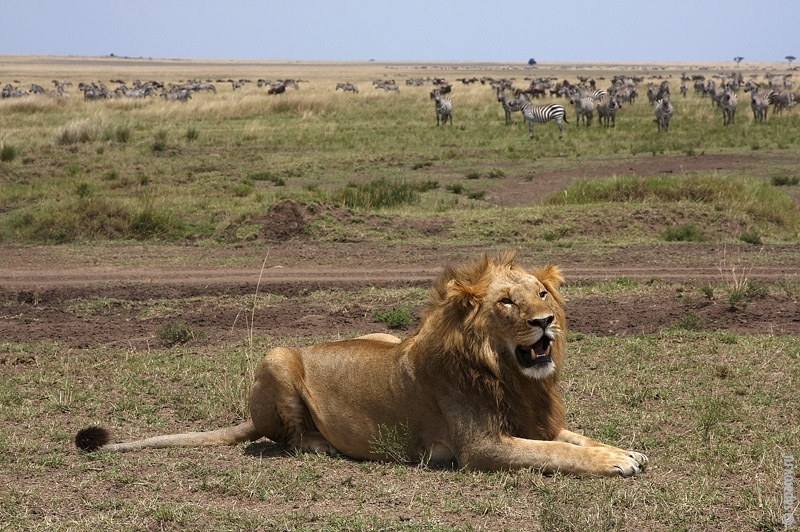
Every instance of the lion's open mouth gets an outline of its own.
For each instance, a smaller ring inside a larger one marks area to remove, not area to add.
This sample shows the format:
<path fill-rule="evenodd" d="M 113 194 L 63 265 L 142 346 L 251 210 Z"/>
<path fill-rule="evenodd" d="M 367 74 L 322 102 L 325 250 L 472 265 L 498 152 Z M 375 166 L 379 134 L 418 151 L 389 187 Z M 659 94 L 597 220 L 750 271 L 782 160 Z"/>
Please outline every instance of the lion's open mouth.
<path fill-rule="evenodd" d="M 527 369 L 541 364 L 545 364 L 552 361 L 549 349 L 551 340 L 547 335 L 543 335 L 537 342 L 530 346 L 524 346 L 520 345 L 515 348 L 515 353 L 520 364 Z"/>

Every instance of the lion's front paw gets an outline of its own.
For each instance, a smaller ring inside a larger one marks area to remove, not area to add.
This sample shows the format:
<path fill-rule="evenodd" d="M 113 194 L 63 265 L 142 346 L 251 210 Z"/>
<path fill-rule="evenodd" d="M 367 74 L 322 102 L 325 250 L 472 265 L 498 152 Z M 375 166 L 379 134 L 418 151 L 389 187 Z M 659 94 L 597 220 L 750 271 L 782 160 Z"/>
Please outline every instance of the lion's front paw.
<path fill-rule="evenodd" d="M 618 474 L 624 477 L 629 477 L 637 474 L 643 471 L 648 461 L 647 456 L 641 453 L 630 451 L 626 451 L 619 449 L 616 453 L 614 468 Z"/>

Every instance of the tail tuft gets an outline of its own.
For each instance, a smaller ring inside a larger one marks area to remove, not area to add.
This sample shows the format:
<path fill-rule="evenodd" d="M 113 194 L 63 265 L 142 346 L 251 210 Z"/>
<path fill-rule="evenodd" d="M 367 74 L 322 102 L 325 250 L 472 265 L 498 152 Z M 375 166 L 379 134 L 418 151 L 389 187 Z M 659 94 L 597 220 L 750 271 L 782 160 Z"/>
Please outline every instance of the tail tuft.
<path fill-rule="evenodd" d="M 96 450 L 110 442 L 110 432 L 106 428 L 98 426 L 90 426 L 79 431 L 75 437 L 75 445 L 80 449 L 87 452 L 91 452 Z"/>

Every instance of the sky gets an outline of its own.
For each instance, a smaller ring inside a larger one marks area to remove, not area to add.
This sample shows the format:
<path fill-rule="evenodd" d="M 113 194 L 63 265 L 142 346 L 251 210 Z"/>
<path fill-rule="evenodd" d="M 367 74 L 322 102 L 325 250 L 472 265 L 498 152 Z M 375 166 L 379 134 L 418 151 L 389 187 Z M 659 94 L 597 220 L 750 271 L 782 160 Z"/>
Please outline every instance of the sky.
<path fill-rule="evenodd" d="M 0 54 L 31 54 L 89 56 L 110 55 L 151 58 L 356 61 L 400 61 L 527 62 L 531 57 L 540 62 L 722 62 L 741 56 L 747 61 L 784 62 L 786 56 L 800 57 L 800 0 L 666 0 L 550 0 L 545 2 L 493 0 L 388 0 L 359 1 L 261 0 L 4 0 L 0 22 Z"/>

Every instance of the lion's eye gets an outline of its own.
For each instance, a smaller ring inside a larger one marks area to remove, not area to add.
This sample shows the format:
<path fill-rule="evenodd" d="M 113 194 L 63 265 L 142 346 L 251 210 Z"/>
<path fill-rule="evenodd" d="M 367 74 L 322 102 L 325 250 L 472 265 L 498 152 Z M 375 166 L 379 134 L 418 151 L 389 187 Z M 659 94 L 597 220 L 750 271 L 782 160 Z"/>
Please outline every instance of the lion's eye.
<path fill-rule="evenodd" d="M 547 297 L 548 293 L 546 290 L 541 290 L 539 294 L 539 297 L 544 300 Z"/>
<path fill-rule="evenodd" d="M 500 300 L 500 303 L 506 305 L 513 305 L 514 303 L 512 299 L 507 297 Z"/>

